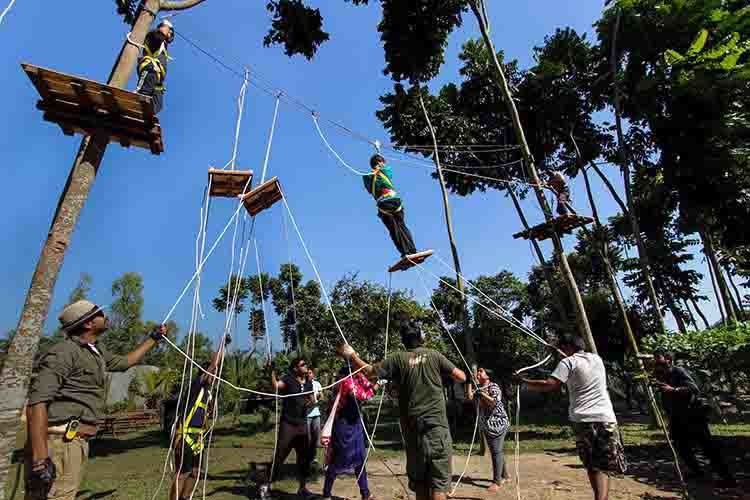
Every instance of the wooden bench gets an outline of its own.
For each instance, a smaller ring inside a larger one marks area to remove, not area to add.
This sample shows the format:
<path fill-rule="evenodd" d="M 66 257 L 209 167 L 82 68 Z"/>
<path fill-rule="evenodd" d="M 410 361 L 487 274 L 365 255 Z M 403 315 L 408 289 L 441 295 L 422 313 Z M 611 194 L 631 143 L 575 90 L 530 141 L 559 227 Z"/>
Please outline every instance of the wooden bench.
<path fill-rule="evenodd" d="M 152 426 L 159 425 L 160 421 L 158 410 L 140 410 L 115 414 L 106 416 L 99 421 L 99 429 L 97 436 L 111 435 L 117 439 L 119 434 L 125 434 L 139 431 Z"/>

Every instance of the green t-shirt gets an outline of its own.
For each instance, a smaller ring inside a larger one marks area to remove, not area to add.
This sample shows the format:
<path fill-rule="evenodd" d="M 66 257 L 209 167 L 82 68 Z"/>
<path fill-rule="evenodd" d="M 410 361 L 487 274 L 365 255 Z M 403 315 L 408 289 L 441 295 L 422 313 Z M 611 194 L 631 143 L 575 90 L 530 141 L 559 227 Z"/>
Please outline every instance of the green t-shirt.
<path fill-rule="evenodd" d="M 393 177 L 392 168 L 383 166 L 379 171 L 379 174 L 375 177 L 374 172 L 363 176 L 363 181 L 365 189 L 371 194 L 378 204 L 387 200 L 396 200 L 400 198 L 392 182 Z"/>
<path fill-rule="evenodd" d="M 29 406 L 46 402 L 50 426 L 63 423 L 72 418 L 79 418 L 87 424 L 96 425 L 99 419 L 103 417 L 106 397 L 106 371 L 126 371 L 128 367 L 127 356 L 110 354 L 101 343 L 94 345 L 81 342 L 78 336 L 69 338 L 51 347 L 39 361 L 31 381 L 29 391 Z"/>
<path fill-rule="evenodd" d="M 456 366 L 444 356 L 435 350 L 424 348 L 418 348 L 413 350 L 391 354 L 380 366 L 378 370 L 379 377 L 398 384 L 399 390 L 399 406 L 402 419 L 421 419 L 424 424 L 429 427 L 441 426 L 448 428 L 448 422 L 446 404 L 442 381 L 443 377 L 449 377 Z"/>

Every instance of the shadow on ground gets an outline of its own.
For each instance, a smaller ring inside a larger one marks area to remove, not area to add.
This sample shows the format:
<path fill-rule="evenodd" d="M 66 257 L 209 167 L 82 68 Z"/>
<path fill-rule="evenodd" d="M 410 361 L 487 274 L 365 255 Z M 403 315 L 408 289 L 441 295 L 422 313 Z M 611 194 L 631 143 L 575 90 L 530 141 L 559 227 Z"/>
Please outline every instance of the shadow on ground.
<path fill-rule="evenodd" d="M 718 488 L 711 478 L 711 468 L 699 451 L 698 456 L 706 472 L 706 479 L 688 481 L 688 490 L 694 498 L 700 499 L 743 500 L 748 498 L 744 492 L 750 491 L 750 470 L 747 466 L 750 455 L 750 436 L 714 437 L 731 471 L 735 474 L 738 484 L 736 488 Z M 679 494 L 682 490 L 675 468 L 672 453 L 664 440 L 647 444 L 633 445 L 625 447 L 628 464 L 627 476 L 665 492 Z M 545 450 L 552 453 L 573 454 L 577 453 L 574 448 L 567 447 Z M 643 500 L 660 500 L 673 497 L 645 494 Z M 565 465 L 571 468 L 582 468 L 580 464 Z M 683 474 L 688 473 L 683 465 Z"/>

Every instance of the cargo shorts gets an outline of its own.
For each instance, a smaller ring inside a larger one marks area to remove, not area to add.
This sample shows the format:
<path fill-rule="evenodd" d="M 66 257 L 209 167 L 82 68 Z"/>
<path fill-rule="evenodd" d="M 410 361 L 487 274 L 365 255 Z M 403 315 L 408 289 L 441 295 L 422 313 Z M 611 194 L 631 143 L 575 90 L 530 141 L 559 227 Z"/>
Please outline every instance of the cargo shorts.
<path fill-rule="evenodd" d="M 616 422 L 584 422 L 582 423 L 573 423 L 576 439 L 576 445 L 579 456 L 585 468 L 590 471 L 610 473 L 616 475 L 625 474 L 627 467 L 627 463 L 621 438 L 619 428 Z"/>
<path fill-rule="evenodd" d="M 417 492 L 417 486 L 426 487 L 435 492 L 449 492 L 452 479 L 452 441 L 449 428 L 440 426 L 423 429 L 408 429 L 406 433 L 407 475 L 409 479 L 409 488 Z"/>
<path fill-rule="evenodd" d="M 48 495 L 38 491 L 30 491 L 27 484 L 25 495 L 25 500 L 75 500 L 83 476 L 89 453 L 89 443 L 84 439 L 76 438 L 68 442 L 63 441 L 62 435 L 50 434 L 48 438 L 48 449 L 50 457 L 56 468 L 56 478 Z M 25 454 L 26 478 L 31 470 L 31 452 L 30 443 L 27 443 Z"/>

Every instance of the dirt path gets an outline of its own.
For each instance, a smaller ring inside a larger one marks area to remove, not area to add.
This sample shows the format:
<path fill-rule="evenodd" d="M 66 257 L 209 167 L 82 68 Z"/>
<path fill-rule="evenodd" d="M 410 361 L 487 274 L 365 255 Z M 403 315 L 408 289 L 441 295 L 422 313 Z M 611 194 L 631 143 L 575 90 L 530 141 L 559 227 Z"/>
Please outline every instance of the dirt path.
<path fill-rule="evenodd" d="M 522 454 L 520 471 L 521 483 L 521 498 L 525 500 L 556 500 L 591 499 L 591 493 L 586 474 L 576 456 L 552 453 Z M 635 474 L 612 480 L 610 500 L 671 500 L 680 498 L 678 486 L 668 481 L 673 477 L 666 464 L 657 463 L 651 470 L 657 477 L 663 475 L 667 482 L 663 483 Z M 517 500 L 514 483 L 506 484 L 497 495 L 491 495 L 486 491 L 491 475 L 490 457 L 473 457 L 467 472 L 453 499 L 480 500 L 488 499 Z M 370 487 L 373 494 L 381 500 L 402 499 L 406 498 L 401 482 L 406 484 L 404 459 L 388 459 L 387 464 L 396 473 L 396 477 L 378 460 L 373 460 L 368 467 Z M 723 499 L 750 500 L 750 494 L 742 492 L 750 490 L 750 482 L 745 478 L 736 490 L 715 490 L 710 482 L 690 486 L 696 500 Z M 359 492 L 353 475 L 339 477 L 334 488 L 334 498 L 359 499 Z M 454 462 L 454 475 L 460 474 L 465 464 L 465 458 L 455 457 Z M 314 493 L 321 493 L 323 484 L 321 480 L 309 486 Z M 514 475 L 514 467 L 511 456 L 508 470 Z M 285 500 L 295 496 L 281 496 Z M 284 491 L 284 487 L 280 485 L 279 490 Z"/>

